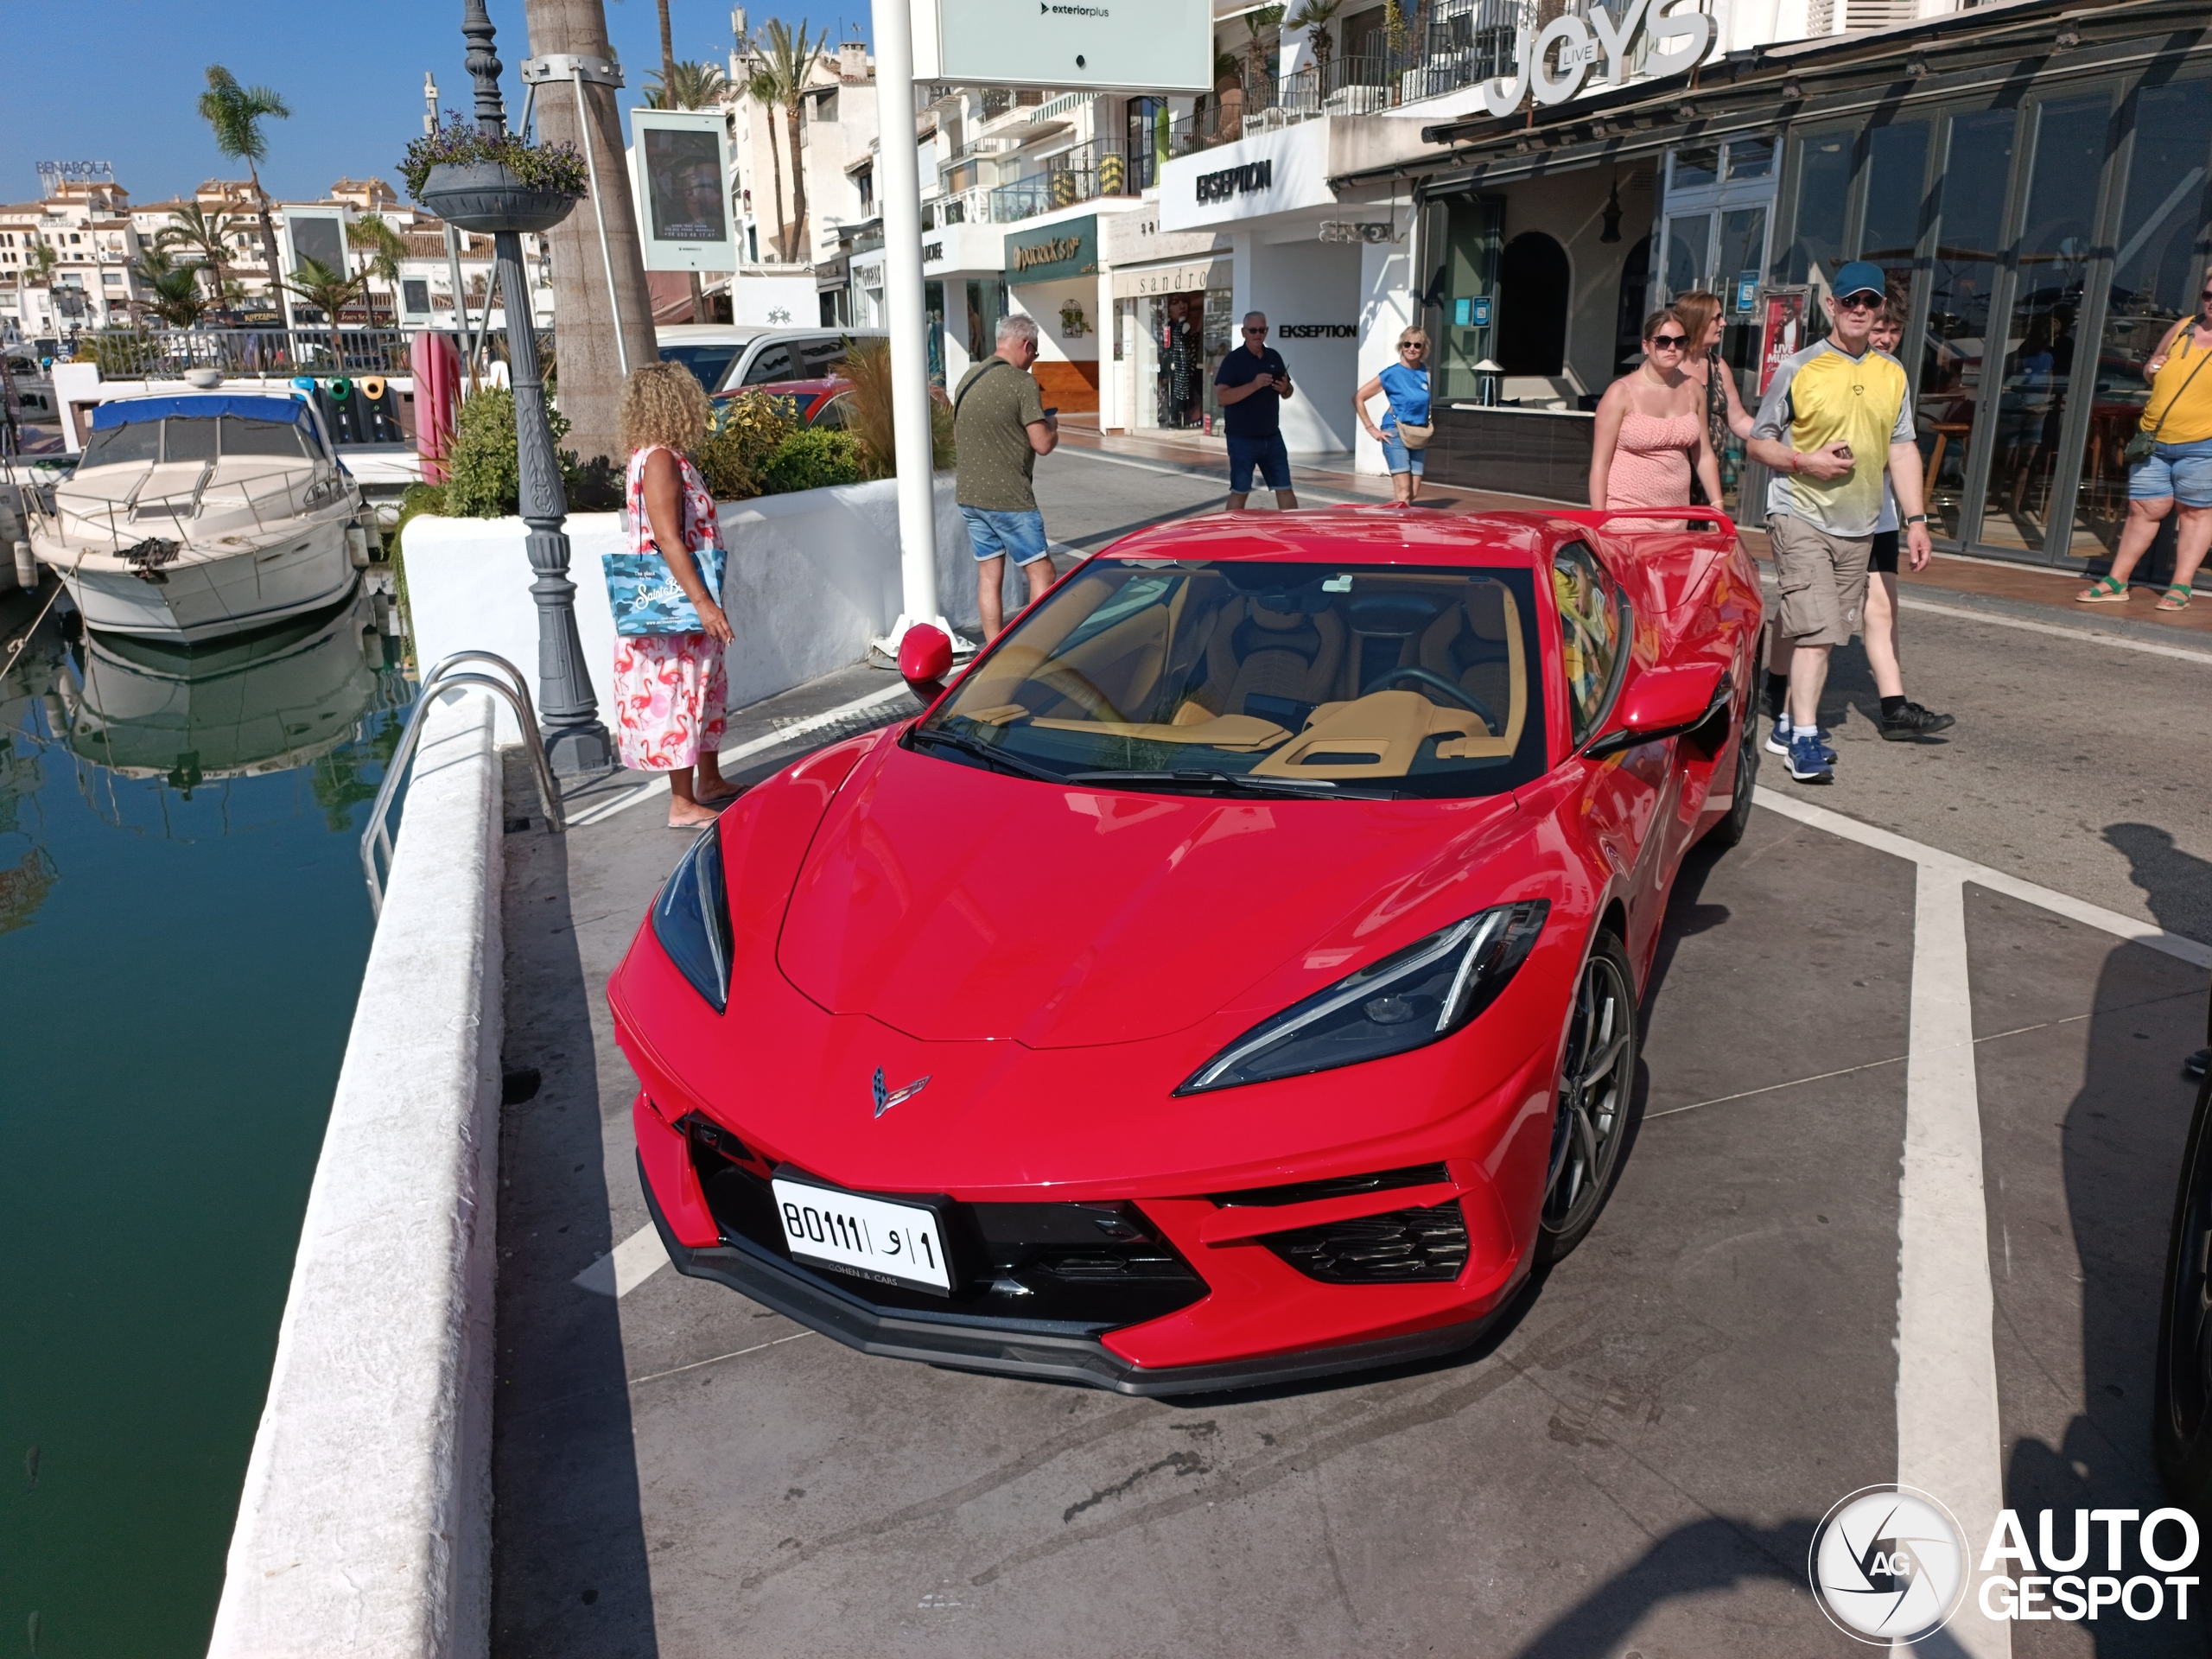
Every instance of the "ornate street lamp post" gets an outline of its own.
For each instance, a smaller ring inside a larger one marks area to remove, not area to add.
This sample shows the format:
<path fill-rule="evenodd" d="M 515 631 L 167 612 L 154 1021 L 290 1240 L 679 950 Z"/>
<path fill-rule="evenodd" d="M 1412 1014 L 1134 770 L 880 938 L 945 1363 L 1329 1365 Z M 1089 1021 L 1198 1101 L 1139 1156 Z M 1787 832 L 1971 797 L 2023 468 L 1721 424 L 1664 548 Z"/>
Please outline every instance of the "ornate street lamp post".
<path fill-rule="evenodd" d="M 465 229 L 493 234 L 495 276 L 505 311 L 518 441 L 521 513 L 528 527 L 527 556 L 536 576 L 531 588 L 539 615 L 539 713 L 548 756 L 556 772 L 572 774 L 605 770 L 614 759 L 609 735 L 597 717 L 597 703 L 582 652 L 569 581 L 570 544 L 563 529 L 566 504 L 547 416 L 529 285 L 520 245 L 521 232 L 543 232 L 567 215 L 575 200 L 530 190 L 504 168 L 440 168 L 448 175 L 482 174 L 481 181 L 452 177 L 448 217 Z M 466 0 L 462 31 L 468 43 L 467 67 L 475 83 L 475 116 L 484 138 L 498 141 L 506 130 L 493 29 L 483 0 Z"/>

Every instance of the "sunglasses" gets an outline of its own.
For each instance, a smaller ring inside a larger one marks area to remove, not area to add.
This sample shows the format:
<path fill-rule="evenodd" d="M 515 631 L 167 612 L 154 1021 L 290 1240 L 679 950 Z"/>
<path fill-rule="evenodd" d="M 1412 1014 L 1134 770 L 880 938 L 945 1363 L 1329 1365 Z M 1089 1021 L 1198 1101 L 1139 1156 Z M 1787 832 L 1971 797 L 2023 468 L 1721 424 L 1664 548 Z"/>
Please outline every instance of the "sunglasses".
<path fill-rule="evenodd" d="M 1887 302 L 1883 296 L 1863 294 L 1857 294 L 1837 300 L 1836 304 L 1840 309 L 1878 311 Z"/>
<path fill-rule="evenodd" d="M 1651 336 L 1649 343 L 1656 349 L 1669 350 L 1681 350 L 1686 346 L 1687 334 L 1665 334 Z"/>
<path fill-rule="evenodd" d="M 1242 329 L 1244 334 L 1253 335 L 1263 335 L 1268 332 L 1265 327 L 1248 327 Z"/>
<path fill-rule="evenodd" d="M 1402 353 L 1425 353 L 1425 346 L 1417 342 L 1408 342 L 1399 347 Z"/>

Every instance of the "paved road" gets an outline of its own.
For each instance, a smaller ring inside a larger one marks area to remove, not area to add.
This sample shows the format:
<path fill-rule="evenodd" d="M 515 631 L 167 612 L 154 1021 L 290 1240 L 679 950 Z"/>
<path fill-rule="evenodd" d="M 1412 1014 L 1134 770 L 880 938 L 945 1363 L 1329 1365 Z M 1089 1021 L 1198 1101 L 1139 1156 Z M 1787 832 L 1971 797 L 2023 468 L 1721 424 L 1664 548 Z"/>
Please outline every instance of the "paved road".
<path fill-rule="evenodd" d="M 1872 740 L 1847 656 L 1835 698 L 1841 783 L 1807 799 L 1926 844 L 1887 848 L 1762 809 L 1737 852 L 1693 862 L 1675 895 L 1649 1003 L 1637 1138 L 1599 1227 L 1480 1350 L 1446 1363 L 1257 1397 L 1147 1402 L 864 1358 L 722 1289 L 659 1269 L 608 1297 L 574 1280 L 645 1223 L 629 1144 L 630 1077 L 607 1028 L 600 988 L 681 841 L 647 802 L 555 839 L 532 830 L 509 837 L 507 1067 L 539 1081 L 507 1114 L 503 1141 L 496 1632 L 499 1656 L 710 1656 L 804 1650 L 1024 1656 L 1103 1637 L 1122 1653 L 1751 1656 L 1850 1653 L 1802 1587 L 1811 1527 L 1844 1492 L 1919 1465 L 2026 1510 L 2157 1506 L 2145 1424 L 2165 1211 L 2190 1098 L 2175 1062 L 2204 1029 L 2204 969 L 1941 872 L 1945 851 L 2204 938 L 2206 742 L 2191 696 L 2212 669 L 1956 618 L 1910 618 L 1917 693 L 1962 714 L 1952 745 L 1907 749 Z M 1039 469 L 1056 537 L 1071 542 L 1207 495 L 1184 480 L 1081 457 Z M 2020 1653 L 2201 1653 L 2196 1625 L 2113 1624 L 2016 1626 Z M 1930 1347 L 1926 1314 L 1968 1293 L 1991 1309 L 1981 1382 Z M 753 710 L 732 741 L 774 731 L 887 683 L 858 670 Z M 1936 1221 L 1970 1218 L 1976 1158 L 1986 1226 L 1931 1226 L 1901 1209 L 1901 1191 L 1937 1195 Z M 2143 707 L 2139 684 L 2178 703 L 2127 738 L 2105 709 Z M 1974 1157 L 1906 1156 L 1948 1122 Z M 836 729 L 753 758 L 770 767 Z"/>

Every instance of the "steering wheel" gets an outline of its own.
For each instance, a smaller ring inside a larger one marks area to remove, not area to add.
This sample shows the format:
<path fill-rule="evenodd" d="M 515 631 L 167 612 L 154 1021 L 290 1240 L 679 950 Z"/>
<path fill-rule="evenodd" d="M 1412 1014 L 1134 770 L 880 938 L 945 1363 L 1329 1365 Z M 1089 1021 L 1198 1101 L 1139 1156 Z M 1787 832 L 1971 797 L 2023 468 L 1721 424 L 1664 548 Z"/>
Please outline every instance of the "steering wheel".
<path fill-rule="evenodd" d="M 1090 718 L 1109 723 L 1126 724 L 1127 719 L 1104 694 L 1082 673 L 1064 662 L 1049 664 L 1034 677 L 1036 681 L 1070 698 Z"/>
<path fill-rule="evenodd" d="M 1363 688 L 1362 696 L 1370 695 L 1399 680 L 1413 680 L 1443 694 L 1446 698 L 1479 715 L 1492 736 L 1501 734 L 1502 722 L 1481 700 L 1461 686 L 1429 670 L 1415 665 L 1405 665 L 1383 672 Z"/>

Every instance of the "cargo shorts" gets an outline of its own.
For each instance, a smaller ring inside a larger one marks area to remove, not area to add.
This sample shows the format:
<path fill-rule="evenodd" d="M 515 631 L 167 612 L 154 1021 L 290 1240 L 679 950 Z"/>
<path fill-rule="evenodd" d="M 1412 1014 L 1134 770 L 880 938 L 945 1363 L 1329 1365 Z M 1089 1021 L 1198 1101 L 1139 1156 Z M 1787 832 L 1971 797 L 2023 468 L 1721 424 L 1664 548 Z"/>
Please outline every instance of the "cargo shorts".
<path fill-rule="evenodd" d="M 1872 537 L 1839 537 L 1794 515 L 1772 517 L 1767 524 L 1781 596 L 1779 624 L 1782 632 L 1797 645 L 1833 646 L 1847 644 L 1860 619 L 1866 589 Z"/>

